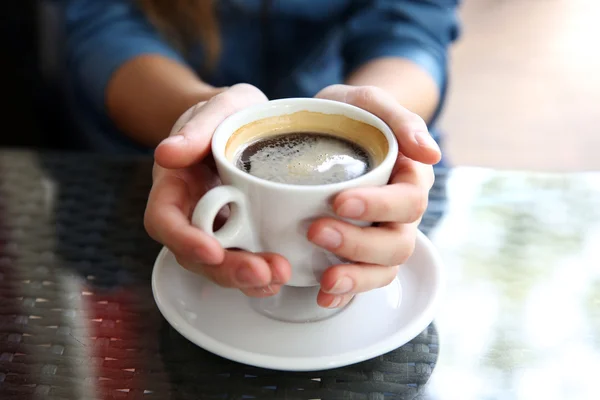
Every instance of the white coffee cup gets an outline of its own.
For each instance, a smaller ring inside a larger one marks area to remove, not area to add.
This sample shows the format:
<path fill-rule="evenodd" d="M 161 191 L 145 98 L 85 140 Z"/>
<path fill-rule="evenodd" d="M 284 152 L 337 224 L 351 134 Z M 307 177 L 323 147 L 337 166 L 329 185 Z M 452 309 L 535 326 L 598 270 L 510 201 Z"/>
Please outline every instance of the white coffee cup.
<path fill-rule="evenodd" d="M 311 243 L 306 236 L 311 222 L 320 217 L 329 216 L 335 217 L 331 207 L 331 200 L 336 194 L 351 188 L 387 185 L 398 154 L 398 144 L 392 131 L 380 118 L 358 107 L 335 101 L 307 98 L 295 98 L 271 101 L 242 110 L 229 117 L 216 128 L 212 141 L 212 153 L 223 185 L 210 190 L 197 204 L 192 217 L 193 224 L 214 237 L 226 248 L 239 248 L 254 252 L 271 252 L 283 255 L 292 265 L 292 275 L 285 289 L 274 299 L 263 300 L 257 307 L 264 313 L 277 318 L 302 321 L 326 317 L 328 312 L 317 307 L 315 298 L 322 273 L 331 265 L 343 262 L 330 252 Z M 370 171 L 359 177 L 338 183 L 317 185 L 297 185 L 278 183 L 258 178 L 236 167 L 234 158 L 239 147 L 267 135 L 298 131 L 327 133 L 351 140 L 369 152 L 375 163 Z M 230 216 L 222 228 L 215 232 L 213 226 L 217 213 L 226 205 L 230 205 Z M 346 220 L 355 224 L 365 226 L 364 222 Z M 291 309 L 296 316 L 290 316 Z M 298 305 L 309 300 L 304 306 Z M 305 309 L 299 313 L 298 307 Z M 300 290 L 292 287 L 309 289 Z"/>

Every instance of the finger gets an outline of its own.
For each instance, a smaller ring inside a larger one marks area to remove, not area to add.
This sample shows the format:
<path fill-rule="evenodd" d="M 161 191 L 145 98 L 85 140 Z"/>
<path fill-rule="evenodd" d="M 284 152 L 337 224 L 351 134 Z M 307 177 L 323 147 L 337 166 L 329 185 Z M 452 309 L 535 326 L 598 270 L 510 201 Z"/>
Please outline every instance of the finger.
<path fill-rule="evenodd" d="M 325 294 L 337 296 L 360 293 L 387 286 L 395 279 L 398 273 L 399 266 L 387 266 L 363 264 L 350 264 L 346 265 L 342 264 L 331 267 L 324 272 L 321 281 L 321 291 Z"/>
<path fill-rule="evenodd" d="M 192 117 L 178 131 L 167 138 L 156 148 L 155 155 L 156 162 L 163 167 L 173 169 L 188 167 L 200 161 L 209 153 L 211 140 L 215 129 L 229 116 L 236 112 L 254 104 L 267 101 L 266 97 L 259 89 L 247 84 L 239 84 L 233 86 L 228 90 L 213 97 L 205 103 L 195 106 L 187 115 Z"/>
<path fill-rule="evenodd" d="M 153 187 L 150 193 L 144 219 L 145 228 L 150 236 L 168 248 L 178 257 L 189 263 L 221 264 L 224 258 L 224 251 L 218 241 L 197 228 L 191 225 L 187 213 L 191 206 L 188 186 L 184 180 L 175 174 L 165 174 Z"/>
<path fill-rule="evenodd" d="M 290 263 L 282 256 L 278 254 L 272 253 L 262 253 L 260 254 L 270 266 L 272 279 L 270 284 L 277 285 L 285 284 L 288 282 L 292 275 Z"/>
<path fill-rule="evenodd" d="M 330 294 L 320 291 L 317 297 L 317 302 L 321 307 L 330 308 L 343 308 L 352 300 L 354 296 L 353 294 L 341 295 L 336 295 Z"/>
<path fill-rule="evenodd" d="M 315 244 L 332 252 L 340 257 L 357 262 L 385 265 L 398 265 L 404 263 L 413 252 L 415 243 L 416 226 L 394 223 L 386 223 L 376 227 L 361 227 L 345 222 L 329 218 L 323 218 L 316 221 L 310 226 L 307 236 L 309 240 Z"/>
<path fill-rule="evenodd" d="M 352 189 L 341 193 L 335 197 L 332 207 L 335 213 L 340 217 L 373 222 L 388 222 L 411 223 L 420 219 L 427 207 L 428 201 L 427 191 L 418 186 L 407 183 L 393 182 L 388 185 L 380 187 Z M 393 181 L 400 180 L 396 177 Z"/>
<path fill-rule="evenodd" d="M 346 190 L 335 197 L 332 206 L 337 215 L 344 218 L 375 222 L 403 222 L 407 223 L 414 222 L 421 218 L 426 209 L 428 201 L 428 192 L 434 184 L 435 176 L 432 167 L 412 160 L 400 154 L 395 163 L 389 185 L 375 188 L 358 188 Z"/>
<path fill-rule="evenodd" d="M 246 295 L 250 297 L 260 298 L 269 297 L 279 293 L 282 285 L 286 283 L 291 277 L 291 267 L 288 261 L 278 254 L 270 253 L 262 253 L 261 255 L 270 266 L 271 274 L 271 283 L 265 286 L 256 288 L 242 288 L 242 292 Z"/>
<path fill-rule="evenodd" d="M 242 289 L 242 291 L 245 295 L 249 297 L 260 298 L 270 297 L 279 293 L 281 289 L 281 285 L 267 285 L 267 286 L 259 288 Z"/>
<path fill-rule="evenodd" d="M 413 184 L 419 186 L 428 191 L 433 186 L 435 179 L 434 170 L 432 166 L 414 161 L 407 157 L 401 154 L 399 154 L 392 171 L 390 182 L 392 183 L 401 182 Z"/>
<path fill-rule="evenodd" d="M 272 283 L 272 276 L 271 269 L 268 262 L 258 254 L 235 250 L 229 250 L 225 252 L 224 261 L 218 265 L 195 264 L 181 265 L 185 268 L 193 272 L 202 274 L 220 286 L 228 288 L 255 288 L 267 286 Z"/>
<path fill-rule="evenodd" d="M 226 250 L 224 261 L 219 265 L 210 265 L 195 263 L 186 264 L 184 260 L 180 264 L 185 268 L 193 272 L 202 274 L 217 284 L 223 287 L 243 289 L 245 292 L 252 293 L 252 297 L 256 297 L 261 293 L 266 296 L 268 293 L 261 290 L 272 286 L 273 290 L 290 280 L 291 274 L 291 268 L 286 259 L 279 255 L 271 253 L 253 253 L 237 250 Z M 274 294 L 279 291 L 277 290 L 270 294 Z"/>
<path fill-rule="evenodd" d="M 428 164 L 437 164 L 441 158 L 441 152 L 438 145 L 429 133 L 426 123 L 421 117 L 400 105 L 395 98 L 381 88 L 370 86 L 363 86 L 357 87 L 345 85 L 332 85 L 319 92 L 315 97 L 343 102 L 359 107 L 381 118 L 393 131 L 399 143 L 400 152 L 414 160 Z"/>

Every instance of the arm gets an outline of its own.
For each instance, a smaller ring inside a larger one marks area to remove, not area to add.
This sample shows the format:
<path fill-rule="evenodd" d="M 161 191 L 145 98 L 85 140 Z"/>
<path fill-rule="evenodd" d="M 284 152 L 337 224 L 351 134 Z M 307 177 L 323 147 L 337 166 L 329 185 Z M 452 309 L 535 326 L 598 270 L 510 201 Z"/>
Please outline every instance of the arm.
<path fill-rule="evenodd" d="M 179 115 L 195 103 L 212 97 L 216 90 L 200 80 L 185 62 L 182 56 L 165 42 L 130 0 L 71 0 L 66 2 L 67 44 L 67 66 L 68 78 L 82 105 L 90 109 L 91 113 L 109 121 L 131 138 L 144 145 L 153 146 L 166 136 Z"/>
<path fill-rule="evenodd" d="M 360 67 L 349 76 L 346 83 L 353 86 L 376 86 L 382 88 L 395 97 L 398 102 L 408 109 L 422 117 L 426 121 L 430 121 L 434 114 L 440 101 L 440 88 L 433 78 L 424 70 L 420 66 L 409 60 L 391 57 L 373 60 Z"/>
<path fill-rule="evenodd" d="M 159 55 L 144 55 L 131 59 L 117 69 L 107 84 L 106 95 L 106 106 L 108 114 L 120 130 L 139 143 L 150 147 L 154 147 L 167 136 L 177 119 L 188 109 L 199 102 L 207 100 L 217 94 L 220 90 L 202 82 L 193 71 L 183 64 Z"/>
<path fill-rule="evenodd" d="M 433 123 L 439 110 L 446 91 L 448 47 L 458 36 L 458 25 L 455 13 L 458 5 L 458 0 L 440 0 L 436 1 L 416 0 L 376 0 L 371 5 L 357 11 L 348 23 L 345 40 L 344 55 L 347 67 L 347 84 L 358 86 L 370 85 L 379 87 L 389 92 L 405 107 L 418 114 L 427 122 Z"/>

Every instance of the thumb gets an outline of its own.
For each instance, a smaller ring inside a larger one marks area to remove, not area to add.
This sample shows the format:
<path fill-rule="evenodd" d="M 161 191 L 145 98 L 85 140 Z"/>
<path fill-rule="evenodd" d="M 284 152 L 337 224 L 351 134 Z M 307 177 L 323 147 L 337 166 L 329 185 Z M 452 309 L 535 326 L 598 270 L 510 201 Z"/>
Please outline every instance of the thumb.
<path fill-rule="evenodd" d="M 251 85 L 243 84 L 237 84 L 213 97 L 209 101 L 200 103 L 190 109 L 179 118 L 172 131 L 171 135 L 160 143 L 155 150 L 155 160 L 157 164 L 165 168 L 172 169 L 186 168 L 202 161 L 210 151 L 212 137 L 217 127 L 228 117 L 238 111 L 257 103 L 267 101 L 266 96 L 258 89 Z"/>
<path fill-rule="evenodd" d="M 400 152 L 408 158 L 426 164 L 435 164 L 441 160 L 441 150 L 429 133 L 427 126 L 423 119 L 416 114 L 401 106 L 394 97 L 381 88 L 370 86 L 357 87 L 345 85 L 332 85 L 319 92 L 315 97 L 342 102 L 359 107 L 381 118 L 393 131 L 399 143 Z"/>

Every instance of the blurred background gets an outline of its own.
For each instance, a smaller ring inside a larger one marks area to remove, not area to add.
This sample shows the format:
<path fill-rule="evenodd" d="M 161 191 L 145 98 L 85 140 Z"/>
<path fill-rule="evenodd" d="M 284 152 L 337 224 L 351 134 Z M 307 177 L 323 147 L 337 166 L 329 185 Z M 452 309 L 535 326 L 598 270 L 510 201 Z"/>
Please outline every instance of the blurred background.
<path fill-rule="evenodd" d="M 447 136 L 445 153 L 454 165 L 473 165 L 517 169 L 554 170 L 563 171 L 600 169 L 600 157 L 595 155 L 600 146 L 600 52 L 596 41 L 600 38 L 600 0 L 462 0 L 463 36 L 453 50 L 452 76 L 450 96 L 440 124 Z M 52 57 L 62 40 L 49 0 L 4 1 L 0 37 L 3 43 L 0 83 L 6 104 L 1 108 L 4 129 L 0 134 L 0 142 L 5 145 L 49 146 L 50 131 L 56 137 L 70 125 L 62 119 L 60 104 L 56 102 L 56 87 L 42 85 L 41 76 L 52 76 L 56 61 Z M 44 126 L 44 136 L 37 128 Z M 59 141 L 58 146 L 69 146 Z"/>
<path fill-rule="evenodd" d="M 464 26 L 462 40 L 454 47 L 452 89 L 441 125 L 448 134 L 446 153 L 454 163 L 509 168 L 566 171 L 600 169 L 600 157 L 596 154 L 600 148 L 600 54 L 598 43 L 600 36 L 600 0 L 463 0 L 462 14 Z"/>

